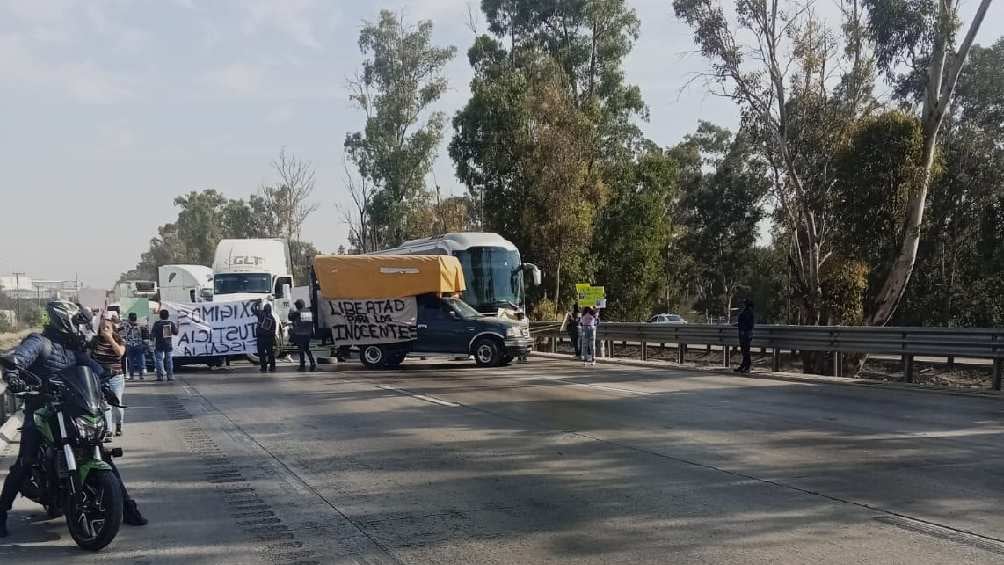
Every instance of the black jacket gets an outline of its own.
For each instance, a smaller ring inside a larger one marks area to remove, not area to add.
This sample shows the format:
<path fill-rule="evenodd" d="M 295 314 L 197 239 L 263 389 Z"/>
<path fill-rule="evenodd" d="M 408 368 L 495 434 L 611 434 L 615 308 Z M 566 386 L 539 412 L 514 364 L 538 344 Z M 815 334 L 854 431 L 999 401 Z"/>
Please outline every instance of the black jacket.
<path fill-rule="evenodd" d="M 753 309 L 749 307 L 745 307 L 739 315 L 737 325 L 740 332 L 752 332 L 755 326 L 755 314 Z"/>

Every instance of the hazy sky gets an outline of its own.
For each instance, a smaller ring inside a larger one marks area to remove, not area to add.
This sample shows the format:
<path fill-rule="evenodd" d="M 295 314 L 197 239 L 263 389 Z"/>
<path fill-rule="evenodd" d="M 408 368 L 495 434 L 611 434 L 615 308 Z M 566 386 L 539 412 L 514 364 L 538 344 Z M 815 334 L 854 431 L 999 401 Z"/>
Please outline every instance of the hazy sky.
<path fill-rule="evenodd" d="M 270 180 L 270 162 L 282 146 L 315 164 L 318 175 L 316 198 L 322 208 L 306 222 L 304 237 L 329 252 L 345 241 L 346 230 L 338 206 L 347 204 L 341 164 L 344 133 L 360 129 L 363 117 L 347 103 L 346 79 L 359 67 L 358 32 L 363 19 L 374 20 L 380 7 L 402 10 L 408 19 L 433 19 L 436 42 L 458 46 L 458 56 L 447 69 L 451 89 L 437 107 L 451 115 L 466 101 L 471 74 L 465 56 L 474 36 L 467 26 L 467 5 L 477 8 L 477 0 L 387 0 L 383 2 L 316 0 L 0 0 L 0 195 L 4 204 L 0 221 L 0 273 L 23 271 L 39 277 L 72 278 L 76 275 L 92 286 L 109 287 L 121 272 L 133 266 L 158 226 L 177 216 L 171 199 L 192 189 L 215 188 L 232 197 L 245 197 Z M 695 86 L 681 94 L 681 86 L 706 63 L 694 54 L 690 31 L 674 19 L 670 0 L 629 0 L 642 19 L 641 37 L 627 62 L 627 80 L 640 86 L 652 113 L 643 130 L 661 145 L 671 145 L 697 126 L 698 117 L 732 127 L 737 121 L 735 107 Z M 1004 33 L 1004 11 L 999 2 L 992 6 L 978 40 L 988 44 Z M 445 146 L 435 168 L 439 183 L 451 192 L 460 193 Z M 820 13 L 834 14 L 834 0 L 819 0 Z"/>

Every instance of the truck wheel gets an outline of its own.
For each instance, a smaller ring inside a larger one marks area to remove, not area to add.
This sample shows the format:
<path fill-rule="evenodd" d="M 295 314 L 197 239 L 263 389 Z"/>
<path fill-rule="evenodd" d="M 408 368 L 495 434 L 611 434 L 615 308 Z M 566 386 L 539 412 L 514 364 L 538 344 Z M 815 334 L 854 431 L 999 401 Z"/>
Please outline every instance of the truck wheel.
<path fill-rule="evenodd" d="M 501 348 L 496 340 L 489 338 L 482 338 L 475 342 L 473 349 L 473 354 L 477 366 L 482 367 L 490 367 L 499 365 L 502 359 L 502 355 Z"/>
<path fill-rule="evenodd" d="M 388 354 L 382 345 L 368 345 L 362 347 L 360 351 L 360 359 L 363 365 L 368 369 L 377 369 L 382 368 L 386 365 Z"/>

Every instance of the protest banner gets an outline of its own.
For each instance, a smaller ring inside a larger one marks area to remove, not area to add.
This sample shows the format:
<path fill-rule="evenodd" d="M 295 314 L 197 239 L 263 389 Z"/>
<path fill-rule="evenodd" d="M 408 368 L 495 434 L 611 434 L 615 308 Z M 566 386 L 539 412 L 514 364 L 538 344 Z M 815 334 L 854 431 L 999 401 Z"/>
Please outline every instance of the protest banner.
<path fill-rule="evenodd" d="M 417 339 L 417 303 L 415 297 L 390 299 L 362 299 L 358 300 L 346 299 L 322 300 L 319 309 L 322 326 L 331 329 L 332 337 L 336 345 L 357 345 L 405 342 Z"/>
<path fill-rule="evenodd" d="M 163 302 L 162 307 L 169 311 L 170 317 L 178 326 L 179 334 L 173 338 L 174 346 L 173 357 L 200 357 L 257 354 L 256 336 L 257 310 L 260 300 L 243 301 L 195 303 L 197 304 Z"/>

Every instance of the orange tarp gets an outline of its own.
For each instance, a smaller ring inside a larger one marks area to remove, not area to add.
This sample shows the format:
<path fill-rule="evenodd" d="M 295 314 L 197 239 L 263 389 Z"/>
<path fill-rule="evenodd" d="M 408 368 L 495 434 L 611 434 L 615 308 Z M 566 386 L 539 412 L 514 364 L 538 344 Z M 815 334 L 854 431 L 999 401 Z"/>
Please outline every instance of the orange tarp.
<path fill-rule="evenodd" d="M 321 288 L 321 296 L 328 299 L 365 299 L 398 298 L 429 293 L 448 293 L 461 292 L 466 289 L 462 268 L 458 260 L 454 256 L 440 255 L 321 255 L 314 258 L 315 274 Z"/>

